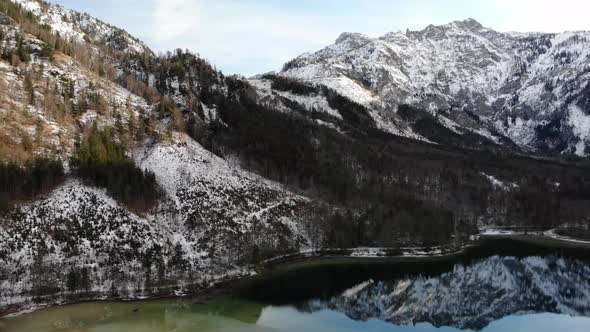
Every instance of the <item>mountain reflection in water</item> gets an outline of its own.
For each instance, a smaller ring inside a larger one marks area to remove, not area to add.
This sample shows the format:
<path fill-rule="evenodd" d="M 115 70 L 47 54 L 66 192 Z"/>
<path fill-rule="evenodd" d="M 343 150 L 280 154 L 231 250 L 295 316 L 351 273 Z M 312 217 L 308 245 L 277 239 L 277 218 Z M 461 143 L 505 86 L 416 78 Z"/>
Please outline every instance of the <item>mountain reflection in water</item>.
<path fill-rule="evenodd" d="M 438 331 L 478 330 L 489 331 L 590 331 L 590 265 L 584 261 L 553 256 L 520 258 L 501 256 L 474 259 L 466 264 L 449 264 L 439 271 L 430 264 L 419 261 L 417 270 L 408 265 L 381 263 L 328 265 L 309 269 L 299 267 L 277 275 L 256 279 L 254 284 L 245 282 L 241 289 L 228 290 L 200 301 L 182 299 L 130 302 L 97 302 L 48 308 L 26 315 L 0 319 L 0 332 L 140 332 L 277 331 L 289 332 L 310 331 Z M 252 299 L 254 295 L 267 298 Z"/>
<path fill-rule="evenodd" d="M 353 320 L 366 321 L 374 319 L 390 322 L 397 325 L 403 325 L 427 322 L 435 326 L 449 326 L 465 329 L 481 330 L 492 322 L 508 316 L 536 313 L 553 313 L 574 316 L 590 316 L 590 266 L 580 261 L 554 257 L 535 257 L 519 258 L 494 256 L 474 263 L 468 266 L 456 265 L 453 271 L 432 277 L 415 276 L 394 281 L 377 281 L 369 280 L 353 287 L 327 300 L 312 300 L 298 306 L 300 312 L 315 312 L 327 309 L 345 314 Z"/>

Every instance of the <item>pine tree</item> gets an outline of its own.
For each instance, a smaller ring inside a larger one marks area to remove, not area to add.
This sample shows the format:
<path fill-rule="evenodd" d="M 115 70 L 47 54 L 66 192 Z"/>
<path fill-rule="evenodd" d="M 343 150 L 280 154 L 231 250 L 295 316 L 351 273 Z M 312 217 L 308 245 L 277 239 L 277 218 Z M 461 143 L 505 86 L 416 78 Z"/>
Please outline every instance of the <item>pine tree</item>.
<path fill-rule="evenodd" d="M 57 50 L 65 53 L 64 50 L 64 46 L 65 42 L 64 41 L 60 36 L 58 33 L 55 42 L 55 46 L 53 47 Z"/>
<path fill-rule="evenodd" d="M 88 267 L 84 267 L 81 272 L 81 279 L 80 288 L 84 290 L 87 294 L 89 292 L 91 288 L 91 284 L 89 268 Z"/>
<path fill-rule="evenodd" d="M 137 130 L 136 136 L 136 140 L 141 144 L 142 144 L 145 138 L 146 130 L 147 130 L 146 126 L 146 122 L 145 118 L 141 117 L 140 116 L 139 127 Z"/>
<path fill-rule="evenodd" d="M 79 281 L 79 277 L 78 273 L 74 270 L 71 270 L 67 275 L 66 282 L 66 286 L 68 290 L 72 293 L 74 293 L 78 288 Z"/>
<path fill-rule="evenodd" d="M 36 145 L 40 145 L 42 141 L 43 137 L 44 127 L 44 122 L 42 118 L 37 118 L 36 122 L 35 131 L 35 143 Z"/>
<path fill-rule="evenodd" d="M 126 154 L 126 143 L 127 135 L 122 137 L 109 128 L 99 130 L 96 121 L 91 128 L 87 130 L 79 145 L 78 150 L 71 163 L 75 174 L 83 179 L 91 185 L 102 187 L 106 188 L 109 193 L 131 208 L 135 208 L 141 211 L 145 211 L 154 205 L 159 196 L 155 176 L 136 167 L 133 161 Z"/>
<path fill-rule="evenodd" d="M 77 116 L 85 113 L 88 109 L 89 108 L 88 103 L 87 96 L 85 92 L 80 92 L 79 97 L 77 102 L 76 111 L 74 115 Z"/>
<path fill-rule="evenodd" d="M 21 143 L 24 150 L 28 152 L 32 151 L 33 147 L 29 134 L 24 131 L 22 132 L 21 133 Z"/>
<path fill-rule="evenodd" d="M 25 44 L 24 41 L 23 37 L 19 34 L 16 38 L 17 42 L 17 54 L 21 61 L 27 63 L 31 61 L 31 58 L 28 49 Z"/>
<path fill-rule="evenodd" d="M 27 96 L 29 104 L 34 105 L 35 101 L 35 93 L 33 81 L 31 75 L 29 71 L 26 71 L 24 75 L 24 87 L 27 94 Z"/>
<path fill-rule="evenodd" d="M 126 134 L 126 129 L 123 124 L 122 122 L 122 118 L 121 114 L 119 110 L 116 109 L 112 112 L 114 113 L 113 116 L 115 119 L 115 128 L 119 137 L 120 137 Z"/>
<path fill-rule="evenodd" d="M 15 67 L 19 67 L 21 63 L 21 61 L 17 53 L 16 52 L 12 52 L 10 55 L 10 61 L 12 66 Z"/>
<path fill-rule="evenodd" d="M 53 61 L 54 60 L 53 53 L 54 50 L 52 46 L 48 43 L 44 43 L 40 54 L 43 57 L 47 58 L 51 61 Z"/>
<path fill-rule="evenodd" d="M 137 120 L 135 114 L 135 112 L 131 111 L 129 113 L 128 130 L 129 134 L 133 137 L 135 136 L 137 129 Z"/>

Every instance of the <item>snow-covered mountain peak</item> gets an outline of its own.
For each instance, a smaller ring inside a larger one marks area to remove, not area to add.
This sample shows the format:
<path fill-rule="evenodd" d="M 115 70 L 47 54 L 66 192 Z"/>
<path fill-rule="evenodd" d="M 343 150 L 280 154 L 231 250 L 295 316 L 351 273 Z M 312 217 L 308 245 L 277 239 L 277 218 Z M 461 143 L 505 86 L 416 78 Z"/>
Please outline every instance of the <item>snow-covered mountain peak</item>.
<path fill-rule="evenodd" d="M 337 44 L 341 44 L 346 43 L 355 47 L 359 47 L 371 41 L 370 37 L 364 34 L 359 33 L 355 33 L 345 32 L 340 35 L 337 39 L 335 43 Z"/>
<path fill-rule="evenodd" d="M 567 32 L 559 34 L 527 33 L 501 33 L 485 27 L 473 18 L 437 26 L 431 25 L 421 31 L 393 32 L 378 38 L 371 38 L 362 34 L 346 33 L 341 35 L 336 43 L 312 54 L 299 57 L 286 64 L 280 75 L 329 86 L 356 101 L 355 96 L 373 95 L 375 99 L 371 104 L 385 109 L 385 113 L 395 114 L 399 105 L 406 104 L 427 110 L 434 114 L 443 114 L 458 125 L 469 130 L 494 132 L 507 138 L 526 150 L 576 154 L 585 157 L 589 152 L 590 138 L 584 125 L 587 121 L 580 118 L 578 108 L 586 115 L 590 114 L 590 32 Z"/>
<path fill-rule="evenodd" d="M 465 29 L 476 32 L 483 31 L 487 30 L 481 23 L 476 20 L 472 18 L 467 18 L 467 19 L 455 21 L 449 24 L 458 28 Z"/>
<path fill-rule="evenodd" d="M 421 31 L 410 31 L 408 35 L 417 38 L 442 38 L 447 37 L 453 35 L 462 35 L 474 33 L 479 33 L 487 31 L 479 22 L 473 19 L 467 19 L 462 21 L 456 21 L 446 24 L 437 26 L 433 25 L 430 25 Z"/>
<path fill-rule="evenodd" d="M 476 20 L 472 18 L 468 18 L 460 22 L 464 24 L 467 26 L 478 29 L 482 29 L 483 27 L 483 25 L 479 22 Z"/>

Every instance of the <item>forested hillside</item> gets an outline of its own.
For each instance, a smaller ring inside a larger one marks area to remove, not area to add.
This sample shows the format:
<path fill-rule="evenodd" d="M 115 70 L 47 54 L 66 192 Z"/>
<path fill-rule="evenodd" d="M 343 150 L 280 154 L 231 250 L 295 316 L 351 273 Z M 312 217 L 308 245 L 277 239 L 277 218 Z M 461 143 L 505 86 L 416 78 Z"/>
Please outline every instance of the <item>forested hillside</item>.
<path fill-rule="evenodd" d="M 272 75 L 249 81 L 232 76 L 226 77 L 193 54 L 178 50 L 165 56 L 164 63 L 154 76 L 164 94 L 171 96 L 186 120 L 184 128 L 191 136 L 212 152 L 264 177 L 281 183 L 293 190 L 331 205 L 323 246 L 334 247 L 422 245 L 459 245 L 484 226 L 518 226 L 549 229 L 565 225 L 585 228 L 588 222 L 588 162 L 582 159 L 526 155 L 508 141 L 502 146 L 480 135 L 466 131 L 459 135 L 431 120 L 428 112 L 405 105 L 399 114 L 412 119 L 428 134 L 436 136 L 444 144 L 433 144 L 426 140 L 414 140 L 384 132 L 365 106 L 356 103 L 325 86 L 312 85 L 291 79 Z"/>

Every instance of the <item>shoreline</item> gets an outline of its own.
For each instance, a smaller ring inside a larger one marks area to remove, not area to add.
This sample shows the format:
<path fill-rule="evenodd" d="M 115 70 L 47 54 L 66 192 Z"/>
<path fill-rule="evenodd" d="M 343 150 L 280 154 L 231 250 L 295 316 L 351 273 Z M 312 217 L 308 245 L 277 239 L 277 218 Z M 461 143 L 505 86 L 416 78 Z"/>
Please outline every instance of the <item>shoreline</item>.
<path fill-rule="evenodd" d="M 487 241 L 509 240 L 517 243 L 530 245 L 545 249 L 582 250 L 588 249 L 588 258 L 590 258 L 590 241 L 578 240 L 560 236 L 548 232 L 529 234 L 519 233 L 481 234 L 472 242 L 454 250 L 440 247 L 424 248 L 365 248 L 343 249 L 328 249 L 317 251 L 310 251 L 281 256 L 263 261 L 248 274 L 227 279 L 221 278 L 207 286 L 188 293 L 178 293 L 174 287 L 163 288 L 159 291 L 161 295 L 135 297 L 131 298 L 119 298 L 101 294 L 71 301 L 58 296 L 54 296 L 54 300 L 29 306 L 16 304 L 0 309 L 0 320 L 7 319 L 32 313 L 36 311 L 54 307 L 96 302 L 121 302 L 130 303 L 140 301 L 152 301 L 181 298 L 185 299 L 190 298 L 197 299 L 230 290 L 241 282 L 265 277 L 277 272 L 282 272 L 305 267 L 321 265 L 342 264 L 392 263 L 422 262 L 427 263 L 462 258 L 479 249 L 484 249 Z M 392 255 L 385 255 L 388 253 L 396 253 Z"/>

